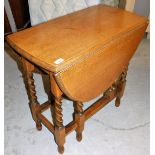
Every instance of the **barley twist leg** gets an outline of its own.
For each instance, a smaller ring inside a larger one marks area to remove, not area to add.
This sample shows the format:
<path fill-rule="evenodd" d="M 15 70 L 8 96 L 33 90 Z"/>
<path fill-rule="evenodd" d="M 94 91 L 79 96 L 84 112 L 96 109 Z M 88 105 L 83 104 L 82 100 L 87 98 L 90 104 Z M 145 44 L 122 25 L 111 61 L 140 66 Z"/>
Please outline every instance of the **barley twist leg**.
<path fill-rule="evenodd" d="M 52 74 L 50 74 L 51 84 L 51 91 L 54 97 L 54 102 L 53 117 L 53 121 L 55 129 L 54 136 L 55 136 L 55 140 L 58 146 L 58 150 L 61 155 L 64 151 L 64 146 L 66 133 L 65 132 L 65 127 L 63 126 L 63 122 L 62 105 L 62 93 L 57 84 Z"/>
<path fill-rule="evenodd" d="M 23 76 L 24 75 L 25 84 L 26 86 L 27 92 L 29 99 L 30 103 L 29 101 L 29 104 L 32 115 L 32 117 L 36 123 L 36 128 L 39 130 L 43 129 L 42 128 L 41 122 L 37 116 L 37 110 L 39 106 L 39 104 L 37 98 L 35 87 L 34 79 L 33 77 L 33 73 L 35 69 L 34 65 L 29 62 L 26 60 L 22 58 L 23 70 L 24 72 Z"/>
<path fill-rule="evenodd" d="M 83 103 L 81 102 L 74 102 L 74 119 L 77 124 L 76 133 L 76 138 L 78 142 L 79 140 L 79 143 L 82 139 L 82 132 L 84 129 L 84 120 L 85 118 L 83 112 Z"/>

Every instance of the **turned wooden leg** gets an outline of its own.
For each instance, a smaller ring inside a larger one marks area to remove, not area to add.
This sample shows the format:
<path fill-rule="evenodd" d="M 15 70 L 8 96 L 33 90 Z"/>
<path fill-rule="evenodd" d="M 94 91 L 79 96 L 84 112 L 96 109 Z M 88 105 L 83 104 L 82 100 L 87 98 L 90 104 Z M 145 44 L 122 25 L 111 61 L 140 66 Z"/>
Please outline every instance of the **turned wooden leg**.
<path fill-rule="evenodd" d="M 74 102 L 74 119 L 77 124 L 76 133 L 76 138 L 78 142 L 79 140 L 79 143 L 82 139 L 82 132 L 84 129 L 84 122 L 85 118 L 83 112 L 83 103 L 81 102 Z"/>
<path fill-rule="evenodd" d="M 41 121 L 38 119 L 37 114 L 37 109 L 39 105 L 38 101 L 37 100 L 36 92 L 35 87 L 33 75 L 33 73 L 35 69 L 34 65 L 33 65 L 29 62 L 26 60 L 22 58 L 23 69 L 24 73 L 23 75 L 24 75 L 25 84 L 27 91 L 27 92 L 29 99 L 30 102 L 29 103 L 30 108 L 32 115 L 32 117 L 36 123 L 36 128 L 39 130 L 43 129 L 42 128 Z"/>
<path fill-rule="evenodd" d="M 58 150 L 61 155 L 64 151 L 65 135 L 66 137 L 65 131 L 65 127 L 63 126 L 63 122 L 62 105 L 62 93 L 57 84 L 55 81 L 55 80 L 52 74 L 50 75 L 51 83 L 51 91 L 54 96 L 54 108 L 53 110 L 54 114 L 52 114 L 54 118 L 53 117 L 54 128 L 55 126 L 55 130 L 54 137 L 55 135 L 55 140 L 58 146 Z"/>
<path fill-rule="evenodd" d="M 126 82 L 127 68 L 124 68 L 126 69 L 122 72 L 121 76 L 116 85 L 117 85 L 116 88 L 116 95 L 115 106 L 118 107 L 120 106 L 120 101 L 124 93 Z"/>
<path fill-rule="evenodd" d="M 56 142 L 58 145 L 58 149 L 59 153 L 63 153 L 64 151 L 65 135 L 65 129 L 63 125 L 63 121 L 62 116 L 63 118 L 62 111 L 62 107 L 61 107 L 62 105 L 61 98 L 55 98 L 54 108 L 55 114 L 55 138 Z"/>

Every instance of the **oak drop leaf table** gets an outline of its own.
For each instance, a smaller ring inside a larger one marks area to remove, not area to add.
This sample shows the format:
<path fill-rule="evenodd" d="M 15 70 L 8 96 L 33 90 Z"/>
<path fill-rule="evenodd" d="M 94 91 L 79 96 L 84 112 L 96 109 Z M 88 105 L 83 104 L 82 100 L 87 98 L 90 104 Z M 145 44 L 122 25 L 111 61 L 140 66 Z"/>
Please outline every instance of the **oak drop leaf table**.
<path fill-rule="evenodd" d="M 143 36 L 147 26 L 148 22 L 146 18 L 117 8 L 114 8 L 103 5 L 97 5 L 92 7 L 69 14 L 49 21 L 19 32 L 12 34 L 7 37 L 7 40 L 11 47 L 19 54 L 22 64 L 25 78 L 27 85 L 27 91 L 30 96 L 30 109 L 38 130 L 42 130 L 42 123 L 53 133 L 57 144 L 59 153 L 63 153 L 64 149 L 65 137 L 71 132 L 75 130 L 77 140 L 81 142 L 85 121 L 116 97 L 115 104 L 118 108 L 125 87 L 127 70 L 129 62 Z M 45 74 L 49 75 L 51 87 L 51 93 L 54 99 L 41 105 L 37 100 L 36 92 L 34 83 L 33 74 L 38 68 Z M 74 108 L 73 121 L 65 126 L 63 125 L 62 104 L 62 97 L 66 97 L 73 101 Z M 104 94 L 101 98 L 85 110 L 83 110 L 83 103 L 96 97 L 101 94 Z M 50 108 L 53 116 L 53 124 L 41 113 L 49 108 Z"/>

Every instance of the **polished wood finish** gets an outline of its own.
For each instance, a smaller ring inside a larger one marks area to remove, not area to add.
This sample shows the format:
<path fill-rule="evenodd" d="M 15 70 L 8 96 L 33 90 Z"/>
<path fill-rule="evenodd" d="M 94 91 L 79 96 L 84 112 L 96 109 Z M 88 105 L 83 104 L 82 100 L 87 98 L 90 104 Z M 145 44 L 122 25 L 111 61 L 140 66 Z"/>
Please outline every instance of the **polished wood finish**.
<path fill-rule="evenodd" d="M 118 78 L 122 71 L 128 64 L 128 63 L 133 55 L 143 35 L 146 28 L 146 24 L 145 24 L 123 35 L 114 40 L 110 41 L 106 45 L 102 46 L 96 50 L 93 50 L 92 53 L 83 60 L 77 64 L 73 64 L 72 67 L 66 69 L 56 74 L 56 79 L 60 87 L 67 96 L 73 100 L 84 102 L 88 101 L 96 97 L 109 87 L 112 85 L 113 81 L 114 81 Z M 72 79 L 72 83 L 71 84 L 70 79 Z M 96 83 L 100 83 L 97 86 Z M 109 60 L 110 57 L 110 62 Z"/>
<path fill-rule="evenodd" d="M 118 107 L 119 105 L 125 89 L 127 70 L 129 62 L 135 51 L 144 33 L 147 26 L 147 19 L 119 9 L 112 8 L 102 5 L 98 5 L 61 17 L 20 32 L 14 34 L 7 37 L 9 44 L 20 54 L 23 65 L 25 81 L 28 85 L 27 89 L 29 96 L 30 104 L 30 108 L 32 112 L 33 119 L 35 120 L 37 128 L 41 130 L 41 124 L 44 124 L 54 136 L 56 142 L 58 146 L 59 153 L 64 153 L 65 137 L 73 131 L 76 131 L 76 139 L 81 142 L 83 133 L 85 122 L 112 100 L 115 99 L 115 106 Z M 54 98 L 42 104 L 38 104 L 34 83 L 33 74 L 38 69 L 42 70 L 44 74 L 49 76 L 51 94 Z M 65 96 L 74 102 L 74 107 L 73 120 L 65 126 L 63 123 L 62 100 Z M 102 97 L 88 108 L 84 110 L 83 107 L 84 102 L 93 98 L 101 93 L 103 93 Z M 41 113 L 47 109 L 51 110 L 53 121 L 51 122 Z"/>
<path fill-rule="evenodd" d="M 40 66 L 52 72 L 56 73 L 63 70 L 76 63 L 83 60 L 86 57 L 93 51 L 95 51 L 105 44 L 110 41 L 118 38 L 121 34 L 125 34 L 129 31 L 134 29 L 140 26 L 147 24 L 147 19 L 145 18 L 123 10 L 102 5 L 97 5 L 83 10 L 54 19 L 44 23 L 14 34 L 7 37 L 7 39 L 11 46 L 15 48 L 21 55 L 35 63 Z M 59 58 L 64 59 L 64 63 L 56 64 L 53 62 Z"/>
<path fill-rule="evenodd" d="M 53 73 L 58 84 L 62 91 L 72 100 L 83 102 L 88 101 L 96 97 L 110 86 L 114 80 L 116 80 L 133 55 L 143 35 L 147 25 L 147 19 L 143 17 L 127 12 L 123 10 L 109 7 L 102 5 L 98 5 L 61 17 L 20 32 L 8 36 L 8 40 L 12 47 L 13 47 L 23 56 L 45 69 Z M 56 64 L 55 61 L 63 59 L 63 62 Z M 100 83 L 100 85 L 96 85 L 96 83 Z M 107 74 L 104 74 L 105 70 Z M 72 78 L 72 84 L 70 81 Z"/>

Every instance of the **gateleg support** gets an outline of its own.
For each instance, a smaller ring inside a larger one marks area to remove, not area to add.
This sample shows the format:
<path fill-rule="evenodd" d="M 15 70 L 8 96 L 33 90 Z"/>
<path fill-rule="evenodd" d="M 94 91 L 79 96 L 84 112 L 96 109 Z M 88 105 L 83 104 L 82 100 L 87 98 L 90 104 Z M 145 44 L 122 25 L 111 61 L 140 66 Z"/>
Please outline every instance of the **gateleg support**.
<path fill-rule="evenodd" d="M 57 84 L 53 74 L 51 72 L 50 74 L 51 90 L 52 95 L 53 93 L 54 99 L 54 105 L 52 113 L 54 126 L 54 132 L 55 142 L 56 142 L 58 146 L 58 150 L 61 155 L 64 151 L 65 138 L 66 136 L 65 127 L 63 126 L 63 122 L 62 105 L 62 94 L 63 94 L 61 90 L 59 88 Z"/>

